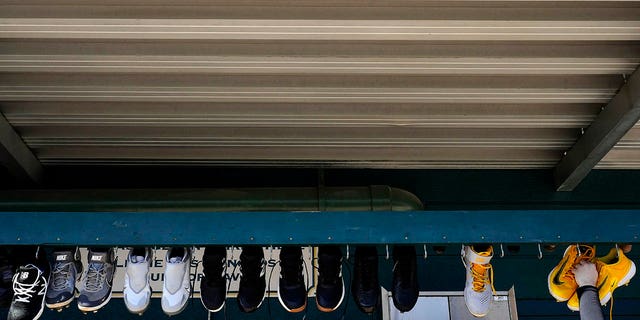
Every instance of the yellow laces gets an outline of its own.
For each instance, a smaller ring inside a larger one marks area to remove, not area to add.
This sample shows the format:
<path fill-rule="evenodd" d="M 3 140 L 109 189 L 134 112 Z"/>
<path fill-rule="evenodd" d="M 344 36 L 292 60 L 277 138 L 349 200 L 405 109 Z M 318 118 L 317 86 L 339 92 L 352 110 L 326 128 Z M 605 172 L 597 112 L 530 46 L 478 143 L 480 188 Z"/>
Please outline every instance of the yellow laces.
<path fill-rule="evenodd" d="M 473 290 L 477 292 L 483 292 L 485 289 L 485 284 L 489 284 L 491 288 L 493 293 L 495 294 L 495 289 L 493 285 L 493 273 L 491 264 L 486 264 L 484 265 L 471 263 L 471 269 L 473 280 L 472 285 L 473 283 Z"/>

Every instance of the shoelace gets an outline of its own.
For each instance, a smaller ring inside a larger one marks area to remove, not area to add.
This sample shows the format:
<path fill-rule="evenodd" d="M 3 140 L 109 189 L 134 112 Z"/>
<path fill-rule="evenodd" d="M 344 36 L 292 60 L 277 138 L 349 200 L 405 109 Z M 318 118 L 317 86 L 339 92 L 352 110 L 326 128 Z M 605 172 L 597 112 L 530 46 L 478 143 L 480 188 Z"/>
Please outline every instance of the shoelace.
<path fill-rule="evenodd" d="M 325 257 L 322 266 L 322 272 L 319 276 L 319 281 L 324 284 L 335 284 L 339 281 L 341 265 L 340 260 L 336 259 L 333 257 Z"/>
<path fill-rule="evenodd" d="M 376 275 L 373 269 L 374 269 L 374 264 L 378 262 L 374 259 L 370 259 L 372 260 L 366 259 L 366 261 L 362 261 L 361 265 L 362 269 L 362 279 L 363 289 L 366 290 L 370 290 L 373 286 L 374 283 L 376 279 Z"/>
<path fill-rule="evenodd" d="M 30 303 L 30 300 L 36 292 L 35 288 L 38 282 L 31 284 L 23 284 L 17 281 L 14 281 L 13 285 L 14 297 L 16 302 Z M 18 277 L 18 273 L 14 276 Z"/>
<path fill-rule="evenodd" d="M 593 247 L 587 246 L 583 246 L 587 248 L 579 254 L 576 259 L 572 264 L 570 268 L 566 268 L 560 276 L 561 277 L 566 277 L 570 279 L 571 281 L 575 281 L 575 276 L 573 273 L 573 268 L 578 264 L 583 261 L 591 261 L 594 259 L 595 255 L 595 251 Z M 598 266 L 598 264 L 595 265 Z M 599 269 L 598 272 L 600 271 Z"/>
<path fill-rule="evenodd" d="M 477 292 L 482 292 L 486 289 L 484 284 L 488 284 L 491 288 L 493 293 L 495 294 L 495 289 L 493 285 L 493 273 L 491 264 L 477 264 L 471 263 L 471 269 L 473 281 L 472 280 L 473 290 Z"/>
<path fill-rule="evenodd" d="M 212 265 L 208 265 L 205 270 L 203 263 L 203 272 L 205 280 L 207 285 L 213 286 L 224 283 L 224 275 L 225 277 L 224 269 L 224 265 L 226 261 L 225 258 L 214 257 L 216 258 L 212 258 L 212 261 L 221 261 L 218 263 L 213 263 Z"/>
<path fill-rule="evenodd" d="M 85 289 L 89 292 L 96 292 L 102 289 L 104 285 L 104 283 L 106 276 L 106 271 L 104 265 L 100 264 L 99 267 L 92 263 L 89 267 L 89 269 L 87 272 L 87 276 L 86 280 Z"/>
<path fill-rule="evenodd" d="M 58 263 L 54 266 L 53 275 L 53 283 L 52 288 L 58 291 L 66 289 L 68 287 L 69 281 L 68 281 L 70 274 L 70 268 L 73 262 L 69 262 L 65 263 Z"/>
<path fill-rule="evenodd" d="M 302 261 L 299 259 L 292 258 L 294 259 L 285 259 L 280 261 L 281 268 L 282 270 L 283 278 L 287 283 L 291 283 L 300 282 L 302 278 Z"/>

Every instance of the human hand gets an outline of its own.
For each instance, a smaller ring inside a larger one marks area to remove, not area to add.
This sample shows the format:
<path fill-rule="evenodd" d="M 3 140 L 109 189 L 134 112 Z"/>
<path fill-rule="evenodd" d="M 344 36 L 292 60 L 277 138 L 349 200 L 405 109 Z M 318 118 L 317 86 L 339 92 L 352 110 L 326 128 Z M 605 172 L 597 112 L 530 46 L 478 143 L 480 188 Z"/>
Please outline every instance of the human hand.
<path fill-rule="evenodd" d="M 574 267 L 573 271 L 577 285 L 580 287 L 588 285 L 595 286 L 597 281 L 598 275 L 595 264 L 591 262 L 586 261 L 582 261 Z"/>

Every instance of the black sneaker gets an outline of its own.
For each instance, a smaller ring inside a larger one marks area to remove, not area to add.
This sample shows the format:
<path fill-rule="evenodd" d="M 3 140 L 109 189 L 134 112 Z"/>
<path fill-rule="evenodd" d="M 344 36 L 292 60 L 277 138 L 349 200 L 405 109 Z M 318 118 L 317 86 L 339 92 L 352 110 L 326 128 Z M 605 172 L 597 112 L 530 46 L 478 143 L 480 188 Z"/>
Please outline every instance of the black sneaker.
<path fill-rule="evenodd" d="M 419 287 L 417 275 L 417 265 L 415 248 L 412 246 L 395 246 L 393 252 L 394 268 L 393 266 L 392 296 L 395 307 L 401 312 L 409 312 L 415 305 L 419 295 Z"/>
<path fill-rule="evenodd" d="M 307 303 L 307 291 L 302 273 L 303 269 L 302 247 L 288 246 L 281 248 L 280 255 L 280 265 L 281 269 L 278 290 L 278 299 L 282 306 L 289 312 L 295 313 L 303 311 L 306 307 Z"/>
<path fill-rule="evenodd" d="M 369 313 L 373 313 L 380 299 L 380 287 L 378 279 L 378 259 L 376 247 L 371 246 L 361 246 L 356 248 L 355 255 L 354 272 L 352 286 L 352 294 L 356 304 L 362 312 Z"/>
<path fill-rule="evenodd" d="M 88 268 L 82 279 L 80 289 L 80 294 L 78 298 L 78 308 L 84 312 L 95 312 L 107 304 L 111 299 L 113 279 L 115 273 L 116 263 L 114 248 L 110 248 L 105 251 L 97 251 L 89 250 L 88 259 Z"/>
<path fill-rule="evenodd" d="M 262 248 L 253 246 L 243 247 L 240 257 L 240 263 L 241 277 L 237 299 L 241 311 L 246 312 L 252 312 L 258 309 L 264 300 L 266 291 L 265 272 L 264 263 L 265 265 L 264 254 Z"/>
<path fill-rule="evenodd" d="M 13 291 L 14 293 L 7 320 L 31 320 L 39 319 L 43 312 L 45 304 L 45 296 L 47 288 L 49 274 L 49 270 L 42 268 L 42 269 L 32 264 L 19 267 L 13 278 Z"/>
<path fill-rule="evenodd" d="M 49 284 L 45 300 L 47 307 L 53 309 L 60 309 L 70 304 L 75 297 L 76 289 L 76 283 L 82 275 L 82 266 L 79 249 L 71 251 L 57 251 L 53 253 L 54 262 Z"/>
<path fill-rule="evenodd" d="M 323 312 L 331 312 L 336 310 L 342 302 L 345 294 L 344 283 L 342 276 L 342 252 L 338 246 L 320 246 L 318 249 L 318 283 L 316 287 L 316 304 L 318 309 Z"/>
<path fill-rule="evenodd" d="M 226 275 L 226 247 L 213 246 L 211 247 L 206 247 L 203 256 L 203 272 L 204 276 L 200 283 L 201 301 L 205 308 L 210 312 L 218 312 L 224 307 L 227 292 Z"/>

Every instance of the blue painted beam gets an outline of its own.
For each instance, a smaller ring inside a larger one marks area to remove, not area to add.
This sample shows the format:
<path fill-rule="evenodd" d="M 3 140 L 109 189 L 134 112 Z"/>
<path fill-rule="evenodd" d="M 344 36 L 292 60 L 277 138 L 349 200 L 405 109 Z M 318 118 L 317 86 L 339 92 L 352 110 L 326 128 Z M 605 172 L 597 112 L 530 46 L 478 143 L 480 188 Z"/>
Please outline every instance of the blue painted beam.
<path fill-rule="evenodd" d="M 6 245 L 23 244 L 64 244 L 93 245 L 170 245 L 187 244 L 192 245 L 215 244 L 235 245 L 258 244 L 266 245 L 297 244 L 346 244 L 441 243 L 470 243 L 474 242 L 495 243 L 589 242 L 594 243 L 637 242 L 640 235 L 640 210 L 493 210 L 489 211 L 418 211 L 396 212 L 389 211 L 327 212 L 0 212 L 0 244 Z"/>

